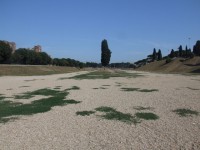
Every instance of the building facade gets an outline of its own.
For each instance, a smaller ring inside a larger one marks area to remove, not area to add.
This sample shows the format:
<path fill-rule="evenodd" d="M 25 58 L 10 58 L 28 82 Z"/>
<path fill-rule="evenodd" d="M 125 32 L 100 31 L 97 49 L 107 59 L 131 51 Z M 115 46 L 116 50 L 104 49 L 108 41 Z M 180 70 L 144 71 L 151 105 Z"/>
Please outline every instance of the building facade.
<path fill-rule="evenodd" d="M 15 51 L 16 49 L 16 43 L 15 42 L 3 41 L 3 42 L 7 44 L 11 47 L 12 51 L 12 55 Z"/>
<path fill-rule="evenodd" d="M 33 50 L 36 52 L 42 52 L 42 47 L 39 45 L 37 45 L 33 47 Z"/>

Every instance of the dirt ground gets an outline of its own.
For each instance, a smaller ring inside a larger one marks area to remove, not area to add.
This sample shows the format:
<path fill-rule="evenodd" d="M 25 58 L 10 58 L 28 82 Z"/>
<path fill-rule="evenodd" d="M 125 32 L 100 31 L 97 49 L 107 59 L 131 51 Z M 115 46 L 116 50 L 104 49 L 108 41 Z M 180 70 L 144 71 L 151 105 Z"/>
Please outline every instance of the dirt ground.
<path fill-rule="evenodd" d="M 0 123 L 0 149 L 3 150 L 33 150 L 44 149 L 42 150 L 56 149 L 89 150 L 87 149 L 126 150 L 132 149 L 137 150 L 153 150 L 158 149 L 167 150 L 171 149 L 176 150 L 200 150 L 200 113 L 198 116 L 194 115 L 181 117 L 172 110 L 181 109 L 190 109 L 200 112 L 200 76 L 190 76 L 167 74 L 161 74 L 141 72 L 144 76 L 133 78 L 118 78 L 87 80 L 80 80 L 70 79 L 58 80 L 61 78 L 71 77 L 78 74 L 86 73 L 86 71 L 74 73 L 44 76 L 8 77 L 0 77 L 0 93 L 8 97 L 29 91 L 45 88 L 54 88 L 59 85 L 62 90 L 75 86 L 80 87 L 80 90 L 73 90 L 69 91 L 68 99 L 73 99 L 77 101 L 81 101 L 81 103 L 54 107 L 50 111 L 29 116 L 20 116 L 19 119 L 5 123 Z M 100 116 L 103 115 L 99 112 L 86 116 L 77 115 L 77 111 L 92 111 L 101 106 L 111 107 L 122 113 L 130 114 L 133 116 L 138 112 L 151 112 L 160 117 L 156 120 L 149 120 L 141 119 L 141 122 L 136 124 L 123 122 L 118 120 L 109 120 Z M 123 91 L 122 88 L 158 89 L 158 91 L 149 92 L 131 91 Z M 135 107 L 148 107 L 153 108 L 150 110 L 136 110 Z"/>

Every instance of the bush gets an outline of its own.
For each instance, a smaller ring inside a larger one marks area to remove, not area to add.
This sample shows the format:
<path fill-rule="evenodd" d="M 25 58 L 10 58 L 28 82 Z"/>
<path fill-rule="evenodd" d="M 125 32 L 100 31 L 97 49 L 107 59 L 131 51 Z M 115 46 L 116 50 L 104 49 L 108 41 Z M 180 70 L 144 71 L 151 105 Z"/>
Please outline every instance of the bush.
<path fill-rule="evenodd" d="M 194 58 L 195 54 L 194 56 L 194 53 L 190 53 L 189 56 L 190 58 Z"/>
<path fill-rule="evenodd" d="M 169 56 L 168 58 L 167 56 L 166 63 L 170 63 L 172 60 Z"/>

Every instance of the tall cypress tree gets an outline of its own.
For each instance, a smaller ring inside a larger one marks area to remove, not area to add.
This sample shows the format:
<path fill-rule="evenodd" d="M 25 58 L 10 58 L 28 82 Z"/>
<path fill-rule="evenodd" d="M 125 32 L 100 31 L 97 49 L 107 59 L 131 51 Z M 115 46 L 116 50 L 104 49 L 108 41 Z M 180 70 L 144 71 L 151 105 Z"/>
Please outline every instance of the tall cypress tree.
<path fill-rule="evenodd" d="M 182 51 L 182 45 L 180 45 L 178 49 L 179 49 L 179 55 L 181 58 L 183 51 L 182 53 L 183 49 Z"/>
<path fill-rule="evenodd" d="M 104 67 L 108 65 L 110 61 L 111 56 L 111 52 L 108 46 L 107 40 L 104 39 L 101 44 L 101 63 L 103 67 L 104 65 Z"/>
<path fill-rule="evenodd" d="M 158 60 L 162 60 L 162 54 L 160 49 L 159 48 L 158 55 Z"/>
<path fill-rule="evenodd" d="M 173 49 L 172 48 L 170 55 L 169 54 L 170 58 L 174 58 L 175 57 L 175 53 Z"/>
<path fill-rule="evenodd" d="M 153 61 L 157 60 L 157 56 L 156 49 L 154 48 L 152 56 L 153 56 L 152 59 L 153 57 Z"/>

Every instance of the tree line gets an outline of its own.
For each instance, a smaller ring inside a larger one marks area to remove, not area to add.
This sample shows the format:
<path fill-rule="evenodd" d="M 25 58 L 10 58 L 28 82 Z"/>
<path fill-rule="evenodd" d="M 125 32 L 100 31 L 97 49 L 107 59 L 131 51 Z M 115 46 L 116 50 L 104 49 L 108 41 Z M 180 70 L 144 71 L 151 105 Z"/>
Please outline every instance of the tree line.
<path fill-rule="evenodd" d="M 140 60 L 132 64 L 128 62 L 126 63 L 113 63 L 109 64 L 110 62 L 111 55 L 112 53 L 108 46 L 108 42 L 104 39 L 101 43 L 101 63 L 89 62 L 84 63 L 77 60 L 72 59 L 68 58 L 53 58 L 53 59 L 45 52 L 36 52 L 32 50 L 24 48 L 21 48 L 17 49 L 12 55 L 12 50 L 10 46 L 6 43 L 2 41 L 0 41 L 0 64 L 15 64 L 36 65 L 53 65 L 60 66 L 81 67 L 79 68 L 88 67 L 100 67 L 104 66 L 105 67 L 107 66 L 117 68 L 135 68 L 135 66 L 140 66 L 155 61 L 159 61 L 165 59 L 168 63 L 172 58 L 177 57 L 192 58 L 195 56 L 200 56 L 200 41 L 197 41 L 195 45 L 193 47 L 193 52 L 192 50 L 187 48 L 187 45 L 184 50 L 180 44 L 179 49 L 175 51 L 172 49 L 170 54 L 164 57 L 163 58 L 162 53 L 160 49 L 158 51 L 154 48 L 152 54 L 148 55 L 146 59 Z"/>
<path fill-rule="evenodd" d="M 0 41 L 0 64 L 14 64 L 33 65 L 50 65 L 63 66 L 78 67 L 82 68 L 86 66 L 86 64 L 76 60 L 68 58 L 56 58 L 52 59 L 46 52 L 36 52 L 32 50 L 25 48 L 21 48 L 17 49 L 12 55 L 12 50 L 8 43 L 3 42 L 5 41 Z"/>
<path fill-rule="evenodd" d="M 190 49 L 188 49 L 187 44 L 184 50 L 181 44 L 176 51 L 173 48 L 170 53 L 170 54 L 166 55 L 168 56 L 163 57 L 162 54 L 161 50 L 159 48 L 158 53 L 154 47 L 153 52 L 153 53 L 147 56 L 147 58 L 140 60 L 134 63 L 137 66 L 135 67 L 139 67 L 148 64 L 146 63 L 150 63 L 154 61 L 166 60 L 166 64 L 167 63 L 171 62 L 173 58 L 179 57 L 184 58 L 193 58 L 195 56 L 200 56 L 200 41 L 199 39 L 193 47 L 193 51 Z"/>

